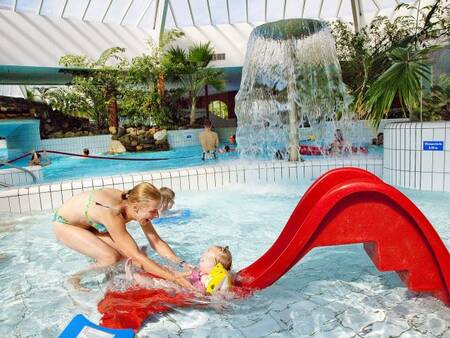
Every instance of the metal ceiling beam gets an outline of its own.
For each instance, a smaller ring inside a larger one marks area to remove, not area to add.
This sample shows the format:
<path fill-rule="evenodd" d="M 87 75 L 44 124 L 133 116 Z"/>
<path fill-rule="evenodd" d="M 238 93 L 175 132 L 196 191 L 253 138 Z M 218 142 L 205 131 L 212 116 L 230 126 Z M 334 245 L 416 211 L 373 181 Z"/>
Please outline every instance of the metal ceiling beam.
<path fill-rule="evenodd" d="M 14 0 L 13 7 L 12 6 L 14 13 L 16 11 L 17 7 L 17 0 Z"/>
<path fill-rule="evenodd" d="M 227 12 L 228 23 L 231 24 L 230 14 L 229 1 L 230 0 L 226 0 Z"/>
<path fill-rule="evenodd" d="M 142 13 L 137 23 L 137 26 L 141 26 L 140 25 L 145 15 L 149 9 L 151 5 L 154 1 L 154 0 L 150 1 L 148 1 L 148 4 L 145 9 Z"/>
<path fill-rule="evenodd" d="M 120 25 L 122 25 L 124 20 L 128 13 L 134 1 L 135 0 L 130 0 L 130 1 L 126 10 L 120 20 Z"/>
<path fill-rule="evenodd" d="M 286 15 L 286 8 L 287 0 L 284 0 L 283 9 L 283 19 L 285 19 Z"/>
<path fill-rule="evenodd" d="M 318 18 L 322 17 L 321 16 L 322 8 L 323 8 L 323 4 L 324 0 L 321 0 L 318 14 Z"/>
<path fill-rule="evenodd" d="M 249 11 L 248 4 L 248 0 L 246 0 L 246 22 L 249 23 Z"/>
<path fill-rule="evenodd" d="M 340 11 L 343 0 L 340 0 L 336 13 L 336 16 L 334 17 L 338 18 L 339 16 Z"/>
<path fill-rule="evenodd" d="M 211 11 L 210 4 L 209 0 L 207 0 L 207 6 L 210 22 L 211 25 L 215 25 L 213 23 Z"/>
<path fill-rule="evenodd" d="M 267 0 L 265 0 L 265 5 L 264 14 L 265 22 L 267 22 Z"/>
<path fill-rule="evenodd" d="M 355 33 L 357 33 L 360 31 L 362 22 L 361 17 L 361 13 L 360 4 L 359 0 L 351 0 L 351 4 L 353 19 L 353 21 Z"/>
<path fill-rule="evenodd" d="M 83 13 L 82 20 L 84 21 L 90 5 L 91 1 L 92 0 L 89 0 Z"/>
<path fill-rule="evenodd" d="M 158 0 L 157 5 L 156 20 L 156 24 L 154 29 L 156 33 L 156 37 L 158 38 L 159 43 L 161 43 L 164 32 L 168 9 L 169 9 L 169 0 Z"/>
<path fill-rule="evenodd" d="M 65 0 L 65 2 L 63 8 L 61 12 L 60 17 L 63 18 L 67 7 L 68 1 L 69 0 Z"/>
<path fill-rule="evenodd" d="M 187 0 L 189 10 L 191 18 L 193 25 L 193 26 L 197 26 L 196 25 L 192 9 L 191 5 L 190 0 Z"/>
<path fill-rule="evenodd" d="M 41 0 L 40 3 L 38 10 L 37 14 L 38 13 L 40 16 L 41 14 L 42 7 L 43 5 L 43 1 L 45 0 Z"/>
<path fill-rule="evenodd" d="M 303 0 L 302 10 L 301 17 L 302 19 L 304 17 L 304 13 L 305 9 L 306 0 Z"/>
<path fill-rule="evenodd" d="M 372 0 L 372 1 L 375 5 L 377 8 L 379 12 L 382 8 L 378 2 L 377 0 Z"/>
<path fill-rule="evenodd" d="M 103 23 L 107 15 L 112 4 L 112 0 L 110 0 L 110 1 L 107 8 L 106 9 L 104 15 L 102 17 L 101 22 Z"/>
<path fill-rule="evenodd" d="M 172 15 L 173 20 L 176 28 L 179 28 L 179 26 L 177 22 L 175 14 L 170 0 L 168 0 L 169 8 Z"/>

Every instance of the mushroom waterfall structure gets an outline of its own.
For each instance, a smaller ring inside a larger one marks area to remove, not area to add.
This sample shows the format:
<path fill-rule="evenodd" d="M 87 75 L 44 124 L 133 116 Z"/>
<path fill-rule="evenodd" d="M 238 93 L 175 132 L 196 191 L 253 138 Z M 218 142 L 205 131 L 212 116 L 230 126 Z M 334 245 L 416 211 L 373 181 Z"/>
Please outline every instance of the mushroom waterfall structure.
<path fill-rule="evenodd" d="M 341 69 L 337 57 L 334 40 L 325 22 L 311 19 L 288 19 L 264 24 L 255 28 L 250 36 L 242 74 L 241 86 L 236 98 L 236 113 L 238 120 L 237 137 L 239 150 L 242 157 L 270 158 L 278 151 L 288 152 L 290 160 L 295 161 L 299 159 L 299 126 L 310 126 L 320 146 L 332 143 L 334 130 L 338 128 L 344 128 L 344 133 L 350 142 L 357 141 L 358 133 L 352 131 L 351 117 L 348 112 L 345 86 L 342 81 Z"/>

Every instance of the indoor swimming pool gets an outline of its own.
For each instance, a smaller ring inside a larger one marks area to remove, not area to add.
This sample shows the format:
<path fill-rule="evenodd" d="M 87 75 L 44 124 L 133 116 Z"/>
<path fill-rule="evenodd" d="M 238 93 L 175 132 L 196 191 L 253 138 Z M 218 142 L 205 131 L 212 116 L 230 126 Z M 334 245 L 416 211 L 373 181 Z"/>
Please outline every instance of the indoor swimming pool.
<path fill-rule="evenodd" d="M 233 302 L 226 309 L 198 308 L 183 308 L 149 318 L 138 336 L 175 337 L 310 337 L 449 337 L 450 309 L 434 297 L 412 294 L 394 273 L 378 272 L 360 245 L 314 249 L 272 286 L 247 299 Z M 67 276 L 88 265 L 88 259 L 56 242 L 52 233 L 49 212 L 42 212 L 27 216 L 12 216 L 2 215 L 0 223 L 0 285 L 2 297 L 2 310 L 0 314 L 0 337 L 56 337 L 76 313 L 82 313 L 96 323 L 100 317 L 96 308 L 109 284 L 104 274 L 86 277 L 81 283 L 93 290 L 87 293 L 76 291 L 67 285 Z M 233 270 L 237 271 L 255 261 L 273 244 L 309 183 L 284 185 L 240 185 L 204 192 L 183 192 L 177 194 L 175 209 L 191 209 L 191 217 L 179 223 L 157 225 L 158 232 L 183 259 L 196 265 L 203 250 L 210 245 L 228 245 L 233 255 Z M 419 192 L 403 191 L 426 215 L 446 244 L 450 249 L 450 210 L 448 206 L 449 194 Z M 131 223 L 128 228 L 139 245 L 146 245 L 146 240 L 137 223 Z M 123 278 L 123 265 L 119 264 L 114 270 L 114 282 Z"/>

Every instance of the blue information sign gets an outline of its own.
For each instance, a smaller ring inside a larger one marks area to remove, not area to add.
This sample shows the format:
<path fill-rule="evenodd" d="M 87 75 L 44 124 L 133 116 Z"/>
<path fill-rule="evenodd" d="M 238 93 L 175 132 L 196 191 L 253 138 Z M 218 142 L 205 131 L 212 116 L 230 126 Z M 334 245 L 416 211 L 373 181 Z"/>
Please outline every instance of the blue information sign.
<path fill-rule="evenodd" d="M 444 142 L 442 141 L 423 141 L 423 150 L 426 151 L 443 151 L 444 149 Z"/>

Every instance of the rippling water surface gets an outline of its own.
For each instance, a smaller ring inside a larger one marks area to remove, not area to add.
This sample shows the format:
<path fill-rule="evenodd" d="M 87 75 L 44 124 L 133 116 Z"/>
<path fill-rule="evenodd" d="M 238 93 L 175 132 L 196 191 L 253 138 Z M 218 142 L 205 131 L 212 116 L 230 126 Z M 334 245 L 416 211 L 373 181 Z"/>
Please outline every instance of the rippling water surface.
<path fill-rule="evenodd" d="M 273 286 L 246 300 L 233 303 L 227 310 L 201 309 L 175 309 L 171 312 L 151 318 L 140 332 L 141 337 L 320 337 L 450 337 L 450 310 L 433 297 L 410 294 L 394 273 L 381 273 L 377 271 L 360 245 L 315 249 Z M 94 321 L 100 319 L 95 307 L 109 284 L 104 274 L 89 276 L 82 282 L 93 290 L 88 293 L 74 291 L 66 283 L 67 276 L 87 265 L 89 260 L 54 241 L 49 219 L 50 213 L 44 212 L 28 216 L 1 216 L 0 227 L 0 337 L 56 337 L 75 314 L 82 313 Z M 176 208 L 191 208 L 192 218 L 184 223 L 159 225 L 157 229 L 183 259 L 196 263 L 205 247 L 215 244 L 228 245 L 233 253 L 235 271 L 250 264 L 268 249 L 278 235 L 308 185 L 272 185 L 248 187 L 238 186 L 216 191 L 179 193 L 176 199 Z M 450 249 L 450 209 L 448 205 L 450 194 L 406 192 L 428 217 Z M 132 223 L 128 227 L 141 246 L 147 243 L 137 224 Z M 123 275 L 123 267 L 120 263 L 114 270 L 114 278 L 120 280 Z"/>

